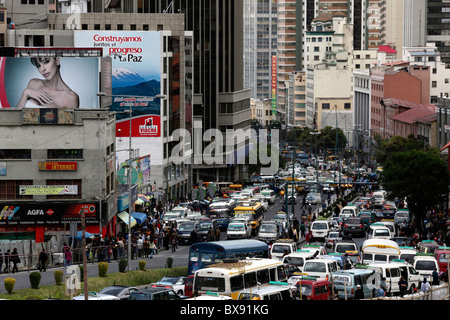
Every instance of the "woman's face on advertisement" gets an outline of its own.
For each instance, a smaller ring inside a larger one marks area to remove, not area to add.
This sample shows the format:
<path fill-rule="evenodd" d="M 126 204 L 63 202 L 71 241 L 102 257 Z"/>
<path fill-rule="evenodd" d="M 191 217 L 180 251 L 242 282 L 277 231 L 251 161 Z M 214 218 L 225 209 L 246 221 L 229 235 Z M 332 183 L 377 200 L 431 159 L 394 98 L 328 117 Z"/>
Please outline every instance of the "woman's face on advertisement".
<path fill-rule="evenodd" d="M 47 80 L 51 79 L 57 74 L 59 66 L 59 60 L 57 57 L 56 59 L 51 57 L 46 57 L 42 58 L 39 58 L 36 62 L 35 64 L 38 69 L 39 73 Z"/>

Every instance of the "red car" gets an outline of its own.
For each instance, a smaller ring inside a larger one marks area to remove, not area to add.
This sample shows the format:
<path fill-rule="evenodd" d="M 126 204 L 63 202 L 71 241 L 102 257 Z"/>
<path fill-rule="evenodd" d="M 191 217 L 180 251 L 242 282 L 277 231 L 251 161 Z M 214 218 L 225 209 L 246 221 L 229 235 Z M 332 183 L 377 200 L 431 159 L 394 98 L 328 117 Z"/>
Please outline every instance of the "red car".
<path fill-rule="evenodd" d="M 296 285 L 298 290 L 300 294 L 300 298 L 303 300 L 332 300 L 332 293 L 331 284 L 329 280 L 308 276 L 299 277 L 299 280 Z M 301 285 L 301 290 L 299 289 Z"/>
<path fill-rule="evenodd" d="M 193 285 L 194 275 L 191 275 L 187 277 L 185 285 L 184 294 L 184 295 L 189 297 L 192 298 L 193 296 Z"/>

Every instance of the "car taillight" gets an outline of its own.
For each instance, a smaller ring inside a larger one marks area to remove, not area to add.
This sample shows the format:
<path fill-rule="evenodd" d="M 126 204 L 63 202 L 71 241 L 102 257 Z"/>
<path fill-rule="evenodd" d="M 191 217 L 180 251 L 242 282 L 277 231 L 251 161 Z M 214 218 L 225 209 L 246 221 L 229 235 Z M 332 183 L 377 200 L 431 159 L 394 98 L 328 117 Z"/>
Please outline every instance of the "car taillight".
<path fill-rule="evenodd" d="M 354 288 L 351 289 L 351 293 L 353 296 L 354 292 Z"/>
<path fill-rule="evenodd" d="M 345 228 L 349 227 L 347 226 L 349 225 L 344 225 Z"/>
<path fill-rule="evenodd" d="M 363 225 L 361 223 L 360 228 L 363 228 Z"/>

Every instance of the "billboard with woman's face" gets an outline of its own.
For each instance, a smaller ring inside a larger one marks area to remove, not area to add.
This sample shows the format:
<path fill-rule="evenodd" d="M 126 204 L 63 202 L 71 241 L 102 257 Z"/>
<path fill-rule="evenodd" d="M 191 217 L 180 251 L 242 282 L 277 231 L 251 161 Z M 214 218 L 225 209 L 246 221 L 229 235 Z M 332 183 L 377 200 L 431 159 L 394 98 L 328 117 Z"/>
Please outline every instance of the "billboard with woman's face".
<path fill-rule="evenodd" d="M 96 58 L 58 57 L 0 57 L 0 108 L 67 108 L 71 109 L 82 108 L 99 108 L 99 100 L 97 94 L 99 90 L 99 76 L 100 60 Z"/>

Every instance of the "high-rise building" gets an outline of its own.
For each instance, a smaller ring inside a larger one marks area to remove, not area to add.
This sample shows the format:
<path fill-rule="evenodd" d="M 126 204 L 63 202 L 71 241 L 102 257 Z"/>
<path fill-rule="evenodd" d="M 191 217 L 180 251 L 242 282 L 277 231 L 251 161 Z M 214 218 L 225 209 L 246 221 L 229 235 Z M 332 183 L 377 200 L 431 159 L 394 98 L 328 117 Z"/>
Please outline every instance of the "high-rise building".
<path fill-rule="evenodd" d="M 426 6 L 427 4 L 427 19 L 426 23 L 427 33 L 427 42 L 435 42 L 438 49 L 441 53 L 441 60 L 447 64 L 450 64 L 450 21 L 449 17 L 450 13 L 450 2 L 446 0 L 428 0 Z"/>
<path fill-rule="evenodd" d="M 153 30 L 162 32 L 166 38 L 163 43 L 166 52 L 181 53 L 180 58 L 184 68 L 179 79 L 185 81 L 175 99 L 171 98 L 162 106 L 166 112 L 166 131 L 164 146 L 160 153 L 167 163 L 175 144 L 169 142 L 170 135 L 178 128 L 183 128 L 186 123 L 191 123 L 193 127 L 200 128 L 203 135 L 208 129 L 218 129 L 224 132 L 229 129 L 250 129 L 250 90 L 244 89 L 242 73 L 243 68 L 243 2 L 239 0 L 153 0 L 149 1 L 119 0 L 106 1 L 98 0 L 79 0 L 71 2 L 61 0 L 52 8 L 47 1 L 42 5 L 13 1 L 6 1 L 8 6 L 14 8 L 13 13 L 8 12 L 9 21 L 16 21 L 15 35 L 10 39 L 9 46 L 73 47 L 73 31 L 67 19 L 74 19 L 73 24 L 79 30 L 111 30 L 141 32 Z M 204 164 L 201 158 L 193 167 L 194 177 L 199 180 L 207 181 L 226 180 L 238 180 L 242 177 L 243 165 L 231 165 L 234 171 L 225 163 L 212 167 Z M 167 91 L 179 90 L 174 82 L 167 82 Z M 185 85 L 193 92 L 189 99 L 184 95 Z M 167 63 L 165 71 L 169 73 L 178 71 Z M 187 120 L 185 110 L 192 110 L 193 120 Z M 197 145 L 202 152 L 208 142 L 199 141 Z M 176 187 L 177 192 L 170 192 L 175 196 L 188 190 Z M 173 60 L 170 53 L 163 60 L 168 63 Z M 163 183 L 161 187 L 166 188 L 165 179 L 157 179 L 157 183 Z M 168 162 L 163 175 L 168 176 L 170 164 Z M 192 58 L 192 62 L 184 60 L 185 54 Z M 35 29 L 39 22 L 40 30 Z M 20 22 L 17 17 L 20 11 Z"/>
<path fill-rule="evenodd" d="M 251 95 L 253 99 L 266 99 L 271 97 L 271 62 L 272 56 L 276 55 L 277 43 L 277 1 L 267 0 L 260 1 L 254 0 L 244 0 L 244 88 L 251 88 Z"/>

